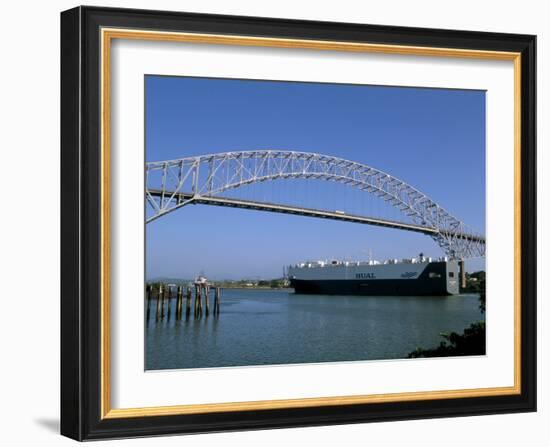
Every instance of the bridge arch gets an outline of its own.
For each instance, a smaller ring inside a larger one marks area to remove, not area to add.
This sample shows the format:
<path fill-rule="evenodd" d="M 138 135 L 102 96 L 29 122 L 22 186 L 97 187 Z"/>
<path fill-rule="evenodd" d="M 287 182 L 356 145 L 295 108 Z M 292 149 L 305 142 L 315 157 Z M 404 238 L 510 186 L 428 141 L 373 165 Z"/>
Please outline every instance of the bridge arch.
<path fill-rule="evenodd" d="M 485 256 L 485 238 L 473 231 L 426 195 L 405 182 L 387 173 L 367 165 L 333 156 L 306 152 L 271 150 L 254 150 L 211 154 L 157 162 L 146 163 L 146 198 L 151 214 L 146 218 L 148 223 L 190 203 L 206 198 L 220 196 L 223 192 L 255 183 L 283 179 L 313 179 L 341 183 L 375 195 L 397 209 L 417 225 L 434 230 L 430 235 L 448 256 L 460 258 Z"/>

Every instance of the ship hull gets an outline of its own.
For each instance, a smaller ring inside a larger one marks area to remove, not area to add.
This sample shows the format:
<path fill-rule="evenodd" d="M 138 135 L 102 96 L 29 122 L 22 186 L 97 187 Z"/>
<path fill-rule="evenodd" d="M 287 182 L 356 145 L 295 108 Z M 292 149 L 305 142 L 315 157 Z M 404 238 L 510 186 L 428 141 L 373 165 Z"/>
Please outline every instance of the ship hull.
<path fill-rule="evenodd" d="M 418 280 L 374 280 L 370 281 L 356 280 L 304 280 L 292 279 L 289 281 L 297 294 L 353 295 L 380 296 L 428 296 L 451 295 L 445 284 L 435 284 Z"/>
<path fill-rule="evenodd" d="M 359 279 L 348 278 L 342 279 L 334 278 L 328 279 L 316 277 L 300 278 L 296 275 L 289 278 L 291 286 L 297 294 L 355 295 L 376 296 L 434 296 L 451 295 L 459 293 L 458 284 L 458 272 L 455 263 L 439 262 L 434 262 L 426 265 L 417 277 L 413 279 L 390 278 L 384 279 L 380 278 L 374 279 L 363 278 Z M 374 278 L 384 266 L 372 270 Z"/>

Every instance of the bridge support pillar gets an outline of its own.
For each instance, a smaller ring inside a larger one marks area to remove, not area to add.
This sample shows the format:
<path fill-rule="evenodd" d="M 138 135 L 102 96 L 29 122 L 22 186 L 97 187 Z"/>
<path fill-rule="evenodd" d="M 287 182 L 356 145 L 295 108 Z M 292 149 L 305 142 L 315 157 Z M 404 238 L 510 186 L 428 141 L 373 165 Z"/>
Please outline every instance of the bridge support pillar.
<path fill-rule="evenodd" d="M 459 262 L 460 285 L 460 289 L 465 289 L 467 284 L 466 283 L 466 276 L 464 259 L 460 259 Z"/>

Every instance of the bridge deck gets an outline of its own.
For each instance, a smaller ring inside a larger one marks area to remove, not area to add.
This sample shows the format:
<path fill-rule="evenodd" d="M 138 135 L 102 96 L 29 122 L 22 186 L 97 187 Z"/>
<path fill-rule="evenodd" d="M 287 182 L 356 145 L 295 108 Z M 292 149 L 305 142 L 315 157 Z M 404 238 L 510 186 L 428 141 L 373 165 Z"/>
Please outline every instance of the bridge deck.
<path fill-rule="evenodd" d="M 364 216 L 348 214 L 338 212 L 276 204 L 238 199 L 220 196 L 195 196 L 191 193 L 182 193 L 175 194 L 172 200 L 176 200 L 180 203 L 187 201 L 191 204 L 201 204 L 259 210 L 264 211 L 298 215 L 359 223 L 400 229 L 417 232 L 429 235 L 437 234 L 438 230 L 432 227 L 428 227 L 396 221 Z M 154 197 L 162 197 L 162 190 L 148 190 L 149 194 Z M 164 192 L 164 199 L 169 200 L 173 193 L 169 192 Z"/>

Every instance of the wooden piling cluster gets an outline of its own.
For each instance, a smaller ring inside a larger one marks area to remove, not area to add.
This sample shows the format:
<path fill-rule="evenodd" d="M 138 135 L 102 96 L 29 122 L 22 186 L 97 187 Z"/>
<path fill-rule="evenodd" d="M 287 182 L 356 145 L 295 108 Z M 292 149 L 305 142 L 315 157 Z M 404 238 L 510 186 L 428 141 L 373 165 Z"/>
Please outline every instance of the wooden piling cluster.
<path fill-rule="evenodd" d="M 183 316 L 183 302 L 185 294 L 185 317 L 187 321 L 190 318 L 193 294 L 192 288 L 187 287 L 184 292 L 184 287 L 180 285 L 175 288 L 174 293 L 172 293 L 173 287 L 168 285 L 160 284 L 155 295 L 153 285 L 146 285 L 146 302 L 147 306 L 146 315 L 147 321 L 149 321 L 151 312 L 151 302 L 156 298 L 156 321 L 161 321 L 166 318 L 168 322 L 171 317 L 171 300 L 176 299 L 175 314 L 175 318 L 180 321 Z M 212 312 L 216 317 L 220 314 L 220 307 L 221 291 L 220 287 L 212 287 L 207 283 L 195 283 L 194 288 L 195 292 L 194 309 L 194 319 L 200 319 L 203 315 L 207 318 L 210 314 L 210 293 L 213 288 L 214 294 L 214 300 Z"/>

